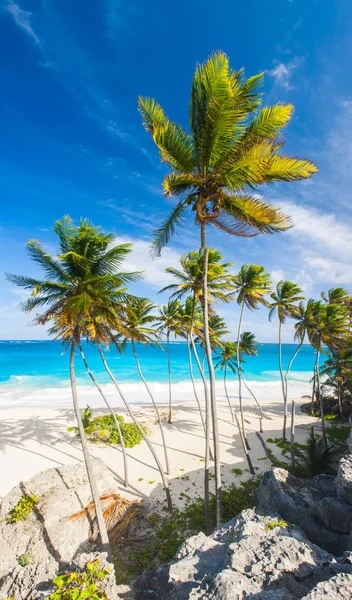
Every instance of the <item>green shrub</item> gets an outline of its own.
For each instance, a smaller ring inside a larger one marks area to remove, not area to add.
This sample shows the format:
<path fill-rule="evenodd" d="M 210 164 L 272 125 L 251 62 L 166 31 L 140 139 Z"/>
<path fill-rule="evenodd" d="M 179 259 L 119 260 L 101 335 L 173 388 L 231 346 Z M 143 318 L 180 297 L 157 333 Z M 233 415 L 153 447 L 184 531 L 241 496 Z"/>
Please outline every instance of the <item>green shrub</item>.
<path fill-rule="evenodd" d="M 34 507 L 40 500 L 36 495 L 28 496 L 27 495 L 22 497 L 14 508 L 10 511 L 6 517 L 6 521 L 9 523 L 16 523 L 27 519 L 31 513 Z"/>
<path fill-rule="evenodd" d="M 23 553 L 25 554 L 20 555 L 18 559 L 18 562 L 21 567 L 24 567 L 28 565 L 32 562 L 31 557 L 28 553 Z"/>
<path fill-rule="evenodd" d="M 127 583 L 136 576 L 144 571 L 152 569 L 161 563 L 171 561 L 182 543 L 190 536 L 206 530 L 206 524 L 203 498 L 199 497 L 192 499 L 183 492 L 182 497 L 186 499 L 184 509 L 176 509 L 164 516 L 155 514 L 148 518 L 153 530 L 152 538 L 141 548 L 132 547 L 128 548 L 124 545 L 121 551 L 116 550 L 114 560 L 118 583 Z M 259 483 L 259 478 L 255 477 L 237 485 L 233 484 L 222 490 L 222 514 L 223 522 L 227 522 L 244 509 L 253 507 L 255 502 L 255 492 Z M 210 509 L 213 523 L 215 521 L 215 496 L 212 495 L 210 501 Z"/>
<path fill-rule="evenodd" d="M 115 424 L 112 414 L 97 416 L 93 418 L 91 409 L 88 405 L 82 414 L 82 421 L 84 429 L 88 437 L 95 442 L 105 442 L 111 444 L 121 444 L 120 436 Z M 116 414 L 116 417 L 119 423 L 125 446 L 131 448 L 140 443 L 143 438 L 141 433 L 137 426 L 133 423 L 125 423 L 123 416 Z M 78 433 L 78 427 L 70 427 L 67 431 L 74 431 Z M 147 433 L 145 426 L 141 425 L 142 430 Z"/>
<path fill-rule="evenodd" d="M 289 526 L 287 522 L 281 519 L 280 520 L 276 519 L 267 522 L 264 528 L 266 532 L 267 531 L 272 530 L 278 527 L 288 528 Z"/>
<path fill-rule="evenodd" d="M 67 572 L 58 576 L 53 580 L 53 584 L 57 589 L 49 596 L 48 600 L 109 600 L 105 593 L 101 591 L 101 583 L 109 573 L 109 569 L 100 569 L 100 559 L 87 562 L 85 566 L 85 570 L 81 572 Z"/>
<path fill-rule="evenodd" d="M 231 471 L 233 473 L 236 475 L 240 476 L 244 473 L 243 472 L 240 468 L 232 468 Z"/>

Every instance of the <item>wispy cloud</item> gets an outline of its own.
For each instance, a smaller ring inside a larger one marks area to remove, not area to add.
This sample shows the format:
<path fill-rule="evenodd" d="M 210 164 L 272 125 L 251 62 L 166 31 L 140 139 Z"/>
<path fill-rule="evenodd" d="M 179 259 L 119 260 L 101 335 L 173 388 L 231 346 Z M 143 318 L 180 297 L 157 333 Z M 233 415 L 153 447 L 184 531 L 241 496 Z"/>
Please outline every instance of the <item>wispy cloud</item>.
<path fill-rule="evenodd" d="M 292 78 L 295 72 L 300 65 L 304 59 L 297 57 L 288 63 L 276 61 L 273 68 L 267 71 L 270 76 L 272 76 L 276 84 L 282 87 L 287 90 L 293 89 Z"/>
<path fill-rule="evenodd" d="M 17 4 L 11 0 L 3 2 L 2 6 L 3 10 L 9 14 L 13 19 L 17 26 L 21 28 L 39 47 L 43 44 L 40 39 L 36 33 L 31 23 L 32 13 L 23 9 Z"/>

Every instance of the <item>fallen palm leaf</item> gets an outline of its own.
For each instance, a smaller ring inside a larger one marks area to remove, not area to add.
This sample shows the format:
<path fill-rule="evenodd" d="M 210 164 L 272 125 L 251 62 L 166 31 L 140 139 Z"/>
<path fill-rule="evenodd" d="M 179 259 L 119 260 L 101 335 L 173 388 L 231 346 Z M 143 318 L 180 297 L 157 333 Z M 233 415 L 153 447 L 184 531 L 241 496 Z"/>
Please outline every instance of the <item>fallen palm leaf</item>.
<path fill-rule="evenodd" d="M 132 517 L 137 513 L 138 509 L 137 505 L 140 501 L 136 500 L 129 500 L 117 494 L 109 494 L 100 497 L 104 519 L 112 544 L 122 537 L 125 532 Z M 67 518 L 70 520 L 80 520 L 86 518 L 92 523 L 92 534 L 91 539 L 96 540 L 99 534 L 94 502 L 92 501 L 83 509 Z"/>

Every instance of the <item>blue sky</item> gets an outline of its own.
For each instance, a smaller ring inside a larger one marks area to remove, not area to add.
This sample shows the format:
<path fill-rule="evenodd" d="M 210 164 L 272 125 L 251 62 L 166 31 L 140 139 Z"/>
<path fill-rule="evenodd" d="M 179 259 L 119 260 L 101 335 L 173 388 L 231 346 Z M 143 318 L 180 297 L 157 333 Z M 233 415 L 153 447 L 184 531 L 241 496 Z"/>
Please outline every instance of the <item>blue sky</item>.
<path fill-rule="evenodd" d="M 170 117 L 187 127 L 187 111 L 191 81 L 196 61 L 204 61 L 214 49 L 222 49 L 229 55 L 233 69 L 244 67 L 248 76 L 266 70 L 264 103 L 287 102 L 295 104 L 295 116 L 286 131 L 288 152 L 315 160 L 321 172 L 309 182 L 276 186 L 260 190 L 264 197 L 282 206 L 293 218 L 296 227 L 287 233 L 248 239 L 232 238 L 212 231 L 209 242 L 223 251 L 225 259 L 235 262 L 234 271 L 245 262 L 261 263 L 272 273 L 274 282 L 285 277 L 301 283 L 307 296 L 317 296 L 321 290 L 340 284 L 352 289 L 352 219 L 351 212 L 352 168 L 352 3 L 348 0 L 252 0 L 240 3 L 229 0 L 148 1 L 98 0 L 91 2 L 60 0 L 0 0 L 0 108 L 0 199 L 0 270 L 35 275 L 39 273 L 26 256 L 25 241 L 37 237 L 54 253 L 55 241 L 50 228 L 56 219 L 67 213 L 77 220 L 83 215 L 115 234 L 119 240 L 136 242 L 127 267 L 147 270 L 145 281 L 134 290 L 159 302 L 164 299 L 156 291 L 170 281 L 163 271 L 167 265 L 176 266 L 180 254 L 198 247 L 198 232 L 192 224 L 179 233 L 161 259 L 150 261 L 148 250 L 152 229 L 170 209 L 172 201 L 162 198 L 161 183 L 165 170 L 147 133 L 143 129 L 137 107 L 137 95 L 153 95 L 163 106 Z M 24 292 L 8 284 L 0 274 L 0 339 L 45 339 L 46 330 L 27 326 L 32 319 L 17 310 Z M 245 327 L 255 332 L 259 341 L 276 341 L 277 326 L 268 324 L 265 310 L 246 315 Z M 220 309 L 233 329 L 239 312 L 234 304 Z M 292 327 L 286 327 L 285 341 L 291 341 Z"/>

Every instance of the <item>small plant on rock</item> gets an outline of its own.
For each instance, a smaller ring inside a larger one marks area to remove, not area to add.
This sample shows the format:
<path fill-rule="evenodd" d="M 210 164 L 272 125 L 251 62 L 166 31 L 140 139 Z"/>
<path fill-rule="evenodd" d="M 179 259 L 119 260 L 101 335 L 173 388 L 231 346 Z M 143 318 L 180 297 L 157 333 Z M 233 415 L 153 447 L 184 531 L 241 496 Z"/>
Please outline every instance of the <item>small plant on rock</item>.
<path fill-rule="evenodd" d="M 31 513 L 35 505 L 39 503 L 40 499 L 34 495 L 30 496 L 24 495 L 19 501 L 11 510 L 6 517 L 6 521 L 9 523 L 16 523 L 27 519 Z"/>
<path fill-rule="evenodd" d="M 288 528 L 289 526 L 287 522 L 281 519 L 273 519 L 275 520 L 268 521 L 264 527 L 265 531 L 269 531 L 274 529 L 278 527 L 283 528 Z"/>
<path fill-rule="evenodd" d="M 102 569 L 100 566 L 100 559 L 86 562 L 84 571 L 80 572 L 67 572 L 58 576 L 53 580 L 53 584 L 57 589 L 49 596 L 48 600 L 109 600 L 107 595 L 102 590 L 102 583 L 109 573 L 109 569 Z"/>

